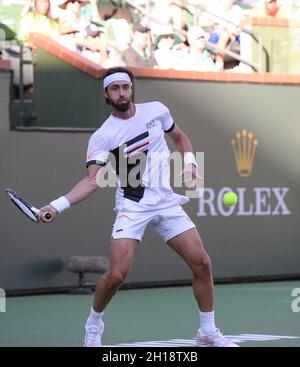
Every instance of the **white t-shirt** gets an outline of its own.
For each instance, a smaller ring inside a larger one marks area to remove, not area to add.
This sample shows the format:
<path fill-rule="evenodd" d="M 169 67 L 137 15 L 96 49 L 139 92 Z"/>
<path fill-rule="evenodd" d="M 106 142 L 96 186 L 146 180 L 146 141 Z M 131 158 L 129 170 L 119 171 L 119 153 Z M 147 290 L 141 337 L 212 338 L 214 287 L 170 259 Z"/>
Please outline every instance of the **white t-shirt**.
<path fill-rule="evenodd" d="M 169 182 L 170 174 L 168 160 L 170 152 L 164 136 L 164 132 L 170 132 L 176 127 L 168 108 L 159 102 L 149 102 L 151 103 L 135 104 L 136 110 L 134 116 L 126 120 L 118 118 L 112 115 L 106 120 L 100 128 L 93 133 L 89 141 L 86 162 L 87 167 L 92 164 L 106 165 L 109 160 L 115 160 L 115 164 L 117 176 L 116 205 L 116 210 L 124 209 L 133 210 L 151 210 L 159 205 L 160 208 L 178 204 L 183 204 L 190 200 L 187 197 L 174 193 Z"/>

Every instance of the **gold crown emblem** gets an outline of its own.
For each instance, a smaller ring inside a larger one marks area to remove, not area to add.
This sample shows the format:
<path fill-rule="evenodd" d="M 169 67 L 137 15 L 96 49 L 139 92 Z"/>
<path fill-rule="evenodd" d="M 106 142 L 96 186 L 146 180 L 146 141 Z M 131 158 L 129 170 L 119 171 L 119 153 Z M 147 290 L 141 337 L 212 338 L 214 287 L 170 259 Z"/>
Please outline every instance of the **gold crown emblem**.
<path fill-rule="evenodd" d="M 230 141 L 233 147 L 236 164 L 239 175 L 243 177 L 248 177 L 252 173 L 253 163 L 257 145 L 258 145 L 258 140 L 253 138 L 253 133 L 249 132 L 245 129 L 241 132 L 237 132 L 235 138 Z"/>

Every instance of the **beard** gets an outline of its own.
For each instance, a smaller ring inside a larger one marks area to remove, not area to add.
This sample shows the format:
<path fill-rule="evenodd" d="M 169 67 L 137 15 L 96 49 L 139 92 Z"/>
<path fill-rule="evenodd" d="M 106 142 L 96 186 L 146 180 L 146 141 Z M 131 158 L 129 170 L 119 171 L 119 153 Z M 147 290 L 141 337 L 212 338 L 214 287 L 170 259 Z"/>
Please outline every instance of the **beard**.
<path fill-rule="evenodd" d="M 130 99 L 129 101 L 125 100 L 121 100 L 123 101 L 114 102 L 110 101 L 111 105 L 117 110 L 120 112 L 127 112 L 129 110 L 131 103 Z"/>

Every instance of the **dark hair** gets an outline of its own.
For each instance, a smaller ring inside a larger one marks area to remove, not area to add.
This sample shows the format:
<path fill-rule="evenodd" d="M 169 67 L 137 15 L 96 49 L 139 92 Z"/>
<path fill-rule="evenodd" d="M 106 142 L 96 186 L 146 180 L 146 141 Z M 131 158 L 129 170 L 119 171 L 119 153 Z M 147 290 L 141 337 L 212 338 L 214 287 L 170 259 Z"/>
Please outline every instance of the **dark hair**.
<path fill-rule="evenodd" d="M 134 102 L 134 80 L 135 78 L 133 73 L 129 70 L 123 67 L 114 67 L 107 69 L 103 75 L 103 79 L 106 77 L 115 73 L 120 73 L 118 72 L 125 73 L 129 76 L 132 83 L 132 87 L 133 93 L 132 98 L 132 102 Z M 106 104 L 110 105 L 110 104 L 109 100 L 105 97 Z M 109 87 L 106 87 L 105 90 L 107 93 L 107 88 Z"/>

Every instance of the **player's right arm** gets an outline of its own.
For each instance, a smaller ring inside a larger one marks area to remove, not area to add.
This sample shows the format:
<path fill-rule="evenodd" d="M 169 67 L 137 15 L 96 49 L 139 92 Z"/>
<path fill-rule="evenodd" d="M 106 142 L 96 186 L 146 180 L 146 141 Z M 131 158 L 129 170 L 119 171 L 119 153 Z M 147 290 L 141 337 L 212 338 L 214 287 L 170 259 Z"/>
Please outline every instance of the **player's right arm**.
<path fill-rule="evenodd" d="M 65 195 L 66 198 L 69 202 L 71 206 L 78 203 L 83 200 L 96 191 L 98 187 L 97 184 L 97 180 L 96 178 L 99 171 L 102 167 L 102 166 L 94 164 L 90 165 L 87 169 L 87 173 L 83 180 L 80 181 L 69 193 Z"/>
<path fill-rule="evenodd" d="M 88 166 L 86 176 L 73 187 L 65 196 L 71 206 L 76 204 L 82 201 L 96 191 L 98 187 L 97 182 L 97 175 L 104 166 L 93 164 Z M 44 215 L 46 213 L 50 213 L 52 220 L 49 222 L 53 222 L 58 214 L 57 210 L 49 204 L 40 209 L 39 218 L 42 222 L 47 223 L 45 220 Z"/>
<path fill-rule="evenodd" d="M 65 195 L 53 201 L 48 205 L 40 209 L 39 219 L 43 222 L 46 223 L 44 216 L 47 211 L 53 216 L 51 222 L 53 222 L 58 214 L 71 206 L 80 202 L 96 191 L 98 187 L 97 182 L 97 176 L 100 171 L 107 163 L 110 149 L 109 138 L 104 124 L 94 133 L 93 133 L 89 140 L 86 158 L 86 168 L 87 166 L 86 176 L 79 182 Z"/>

